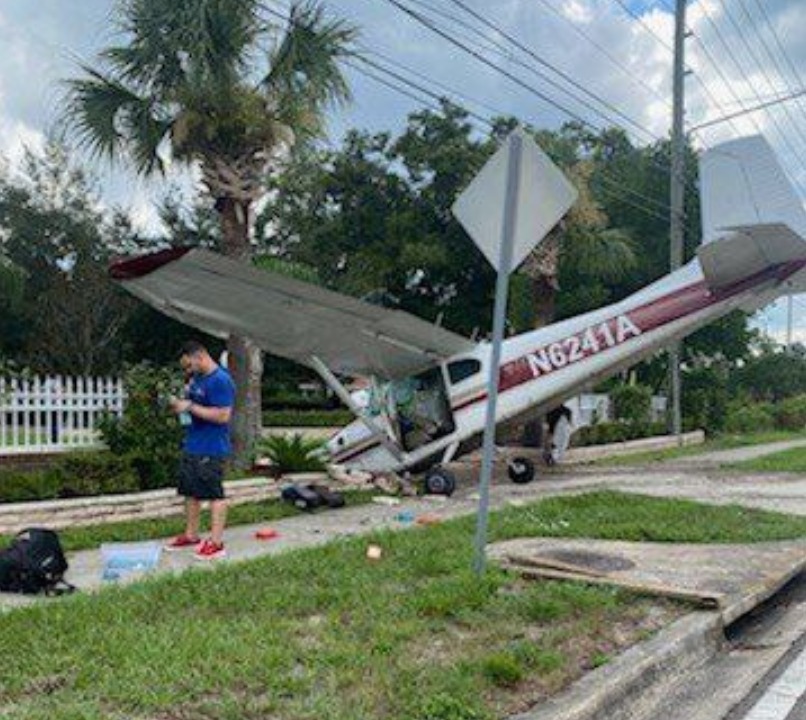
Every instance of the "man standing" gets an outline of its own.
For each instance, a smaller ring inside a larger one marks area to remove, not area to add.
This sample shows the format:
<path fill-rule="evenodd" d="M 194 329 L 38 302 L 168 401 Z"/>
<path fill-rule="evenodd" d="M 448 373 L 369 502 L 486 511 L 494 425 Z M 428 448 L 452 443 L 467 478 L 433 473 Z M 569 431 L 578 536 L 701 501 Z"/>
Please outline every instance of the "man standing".
<path fill-rule="evenodd" d="M 186 528 L 183 534 L 175 538 L 165 547 L 170 551 L 194 547 L 197 559 L 211 560 L 226 556 L 223 539 L 227 508 L 222 483 L 226 458 L 232 453 L 229 428 L 235 399 L 235 386 L 228 372 L 217 364 L 204 346 L 197 342 L 191 341 L 182 346 L 180 358 L 181 365 L 193 373 L 185 399 L 171 398 L 170 408 L 177 415 L 187 414 L 191 419 L 186 431 L 178 474 L 178 493 L 186 498 Z M 201 501 L 211 501 L 211 538 L 202 542 L 199 536 Z"/>

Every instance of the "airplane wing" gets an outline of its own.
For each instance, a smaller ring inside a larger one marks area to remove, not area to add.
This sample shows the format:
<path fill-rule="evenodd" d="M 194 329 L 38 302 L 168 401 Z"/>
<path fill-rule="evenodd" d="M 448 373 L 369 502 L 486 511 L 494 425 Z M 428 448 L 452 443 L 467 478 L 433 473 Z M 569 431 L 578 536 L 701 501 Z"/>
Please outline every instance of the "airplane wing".
<path fill-rule="evenodd" d="M 436 362 L 475 347 L 470 340 L 404 312 L 383 308 L 307 283 L 236 261 L 207 250 L 176 248 L 117 262 L 110 267 L 110 275 L 127 290 L 165 314 L 217 337 L 239 334 L 250 337 L 265 351 L 309 365 L 315 355 L 335 373 L 351 376 L 374 375 L 384 379 L 404 377 L 428 368 Z"/>

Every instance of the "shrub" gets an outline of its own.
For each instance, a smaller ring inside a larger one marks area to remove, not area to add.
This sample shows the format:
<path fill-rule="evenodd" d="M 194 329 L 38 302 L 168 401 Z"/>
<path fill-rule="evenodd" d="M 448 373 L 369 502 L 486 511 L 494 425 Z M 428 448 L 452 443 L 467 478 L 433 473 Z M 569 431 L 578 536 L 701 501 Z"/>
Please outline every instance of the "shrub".
<path fill-rule="evenodd" d="M 487 657 L 483 663 L 482 668 L 483 674 L 493 683 L 498 686 L 510 687 L 515 685 L 522 680 L 524 673 L 523 666 L 515 656 L 507 652 L 499 652 Z"/>
<path fill-rule="evenodd" d="M 41 471 L 2 470 L 0 474 L 0 502 L 23 502 L 41 500 L 55 499 L 59 497 L 59 489 L 55 482 L 56 478 L 49 473 Z"/>
<path fill-rule="evenodd" d="M 801 394 L 782 401 L 773 408 L 773 415 L 776 428 L 783 430 L 798 431 L 806 428 L 806 395 Z"/>
<path fill-rule="evenodd" d="M 613 414 L 616 419 L 631 424 L 643 424 L 649 422 L 650 417 L 652 392 L 650 387 L 640 385 L 619 385 L 609 394 L 613 405 Z"/>
<path fill-rule="evenodd" d="M 466 701 L 445 693 L 440 693 L 425 699 L 412 717 L 416 717 L 419 720 L 482 720 L 488 716 L 483 712 L 466 704 Z"/>
<path fill-rule="evenodd" d="M 766 431 L 774 428 L 774 419 L 769 404 L 743 404 L 731 403 L 728 408 L 725 424 L 725 428 L 728 432 L 743 433 Z"/>
<path fill-rule="evenodd" d="M 298 433 L 290 437 L 274 436 L 267 439 L 261 443 L 260 448 L 269 458 L 281 473 L 294 472 L 318 471 L 324 469 L 324 462 L 316 454 L 322 447 L 323 443 L 318 440 L 307 439 Z"/>
<path fill-rule="evenodd" d="M 128 367 L 124 377 L 127 399 L 122 417 L 107 415 L 98 423 L 102 438 L 114 455 L 126 457 L 137 473 L 140 489 L 153 489 L 171 484 L 174 471 L 179 459 L 181 449 L 182 429 L 175 416 L 168 411 L 167 400 L 170 395 L 182 395 L 182 378 L 178 372 L 170 369 L 156 368 L 146 363 Z"/>
<path fill-rule="evenodd" d="M 67 456 L 50 469 L 45 471 L 45 475 L 50 475 L 51 481 L 58 489 L 59 497 L 64 498 L 133 492 L 139 490 L 139 480 L 134 470 L 126 458 L 118 457 L 108 452 L 88 453 L 77 453 Z"/>
<path fill-rule="evenodd" d="M 729 401 L 729 393 L 727 387 L 728 381 L 727 372 L 722 368 L 714 366 L 693 368 L 685 372 L 683 379 L 683 386 L 685 390 L 681 397 L 684 428 L 688 430 L 703 429 L 709 434 L 720 433 L 724 428 L 727 405 Z"/>

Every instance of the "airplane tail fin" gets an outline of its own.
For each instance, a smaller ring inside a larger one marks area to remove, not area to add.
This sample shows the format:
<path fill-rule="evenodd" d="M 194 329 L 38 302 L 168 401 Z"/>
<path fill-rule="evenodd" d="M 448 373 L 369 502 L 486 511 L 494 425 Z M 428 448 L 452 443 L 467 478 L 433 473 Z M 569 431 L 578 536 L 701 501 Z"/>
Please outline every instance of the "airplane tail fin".
<path fill-rule="evenodd" d="M 760 136 L 752 136 L 731 141 L 714 147 L 702 155 L 700 166 L 703 244 L 697 252 L 707 282 L 713 289 L 719 289 L 768 269 L 793 263 L 806 262 L 806 210 L 766 140 Z M 797 283 L 806 289 L 806 283 Z"/>

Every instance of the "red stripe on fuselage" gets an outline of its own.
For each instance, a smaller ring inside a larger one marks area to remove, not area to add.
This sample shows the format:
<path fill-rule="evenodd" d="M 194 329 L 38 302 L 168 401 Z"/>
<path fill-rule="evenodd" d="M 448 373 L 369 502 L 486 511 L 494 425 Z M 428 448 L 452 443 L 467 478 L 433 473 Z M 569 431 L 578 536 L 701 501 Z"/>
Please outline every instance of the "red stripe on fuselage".
<path fill-rule="evenodd" d="M 499 391 L 504 392 L 578 362 L 621 343 L 608 344 L 599 329 L 606 325 L 611 337 L 617 338 L 619 317 L 626 316 L 640 331 L 641 335 L 731 298 L 771 279 L 782 280 L 806 266 L 806 261 L 797 261 L 770 267 L 714 293 L 709 290 L 704 280 L 676 290 L 624 313 L 585 327 L 580 331 L 553 343 L 549 343 L 502 365 L 499 375 Z M 576 359 L 565 362 L 559 367 L 552 366 L 536 375 L 528 358 L 532 354 L 548 354 L 551 347 L 557 345 L 563 347 L 573 339 L 580 339 L 589 331 L 594 333 L 602 346 L 599 350 L 579 347 Z M 487 396 L 486 392 L 457 404 L 452 410 L 458 411 L 484 400 Z M 639 336 L 631 336 L 627 341 Z"/>

